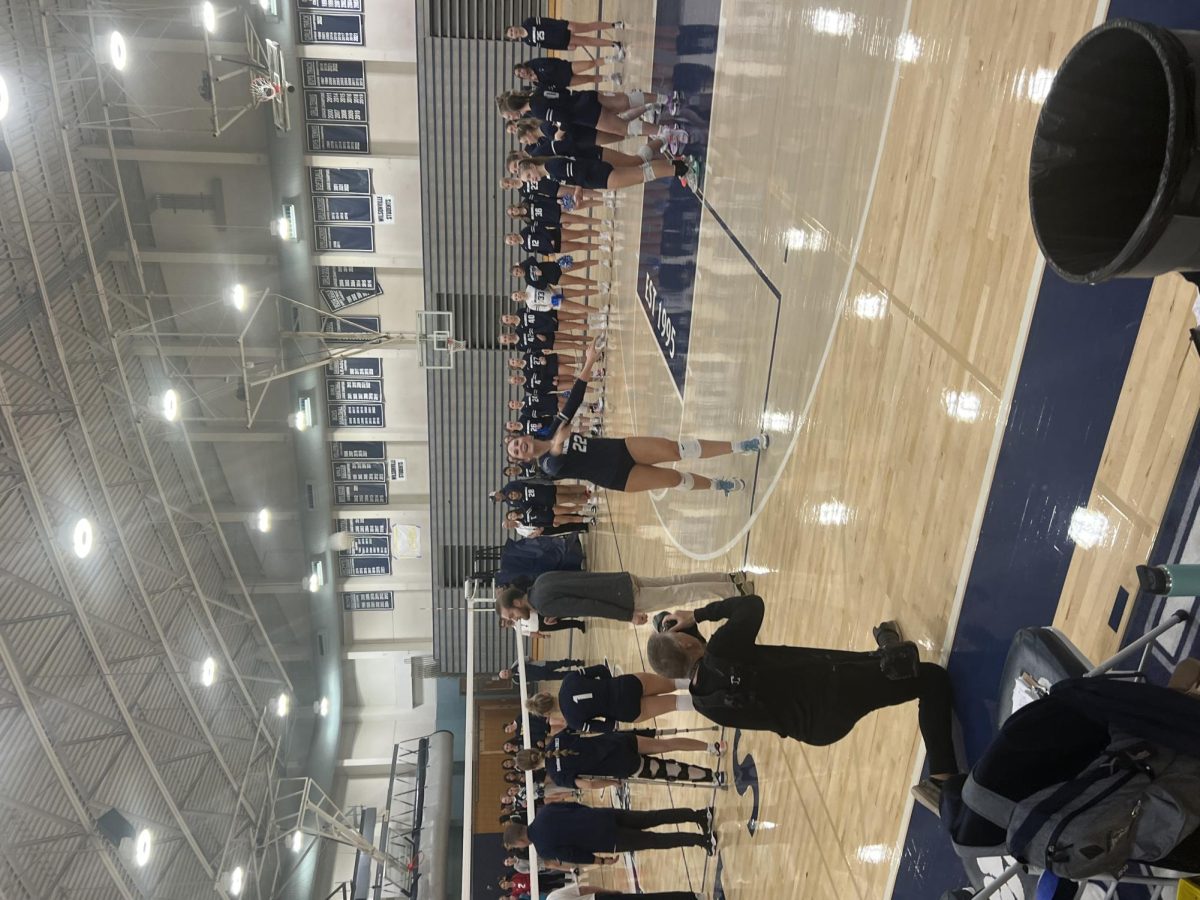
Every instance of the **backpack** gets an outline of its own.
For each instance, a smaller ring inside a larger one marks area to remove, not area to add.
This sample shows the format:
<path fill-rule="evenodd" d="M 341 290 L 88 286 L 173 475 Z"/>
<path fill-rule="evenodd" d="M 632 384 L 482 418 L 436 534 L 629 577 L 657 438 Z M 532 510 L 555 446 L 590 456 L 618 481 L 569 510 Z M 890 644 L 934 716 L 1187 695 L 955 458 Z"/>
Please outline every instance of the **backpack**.
<path fill-rule="evenodd" d="M 962 798 L 972 810 L 1006 830 L 1006 849 L 1017 859 L 1074 881 L 1103 874 L 1119 878 L 1132 862 L 1153 862 L 1166 856 L 1200 825 L 1200 759 L 1113 729 L 1108 747 L 1075 777 L 1044 788 L 1017 802 L 983 787 L 970 776 L 962 788 Z"/>

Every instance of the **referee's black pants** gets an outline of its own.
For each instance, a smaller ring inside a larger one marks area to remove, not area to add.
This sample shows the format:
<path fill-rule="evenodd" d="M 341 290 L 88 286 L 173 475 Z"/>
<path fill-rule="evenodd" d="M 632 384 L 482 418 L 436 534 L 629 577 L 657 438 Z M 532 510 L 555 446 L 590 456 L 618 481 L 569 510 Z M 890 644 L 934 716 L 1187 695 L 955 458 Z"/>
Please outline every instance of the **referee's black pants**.
<path fill-rule="evenodd" d="M 709 841 L 703 830 L 707 822 L 707 813 L 703 810 L 679 809 L 657 810 L 614 810 L 617 829 L 617 840 L 613 849 L 617 852 L 708 846 Z M 693 823 L 701 828 L 702 833 L 680 832 L 653 832 L 644 830 L 662 825 Z"/>

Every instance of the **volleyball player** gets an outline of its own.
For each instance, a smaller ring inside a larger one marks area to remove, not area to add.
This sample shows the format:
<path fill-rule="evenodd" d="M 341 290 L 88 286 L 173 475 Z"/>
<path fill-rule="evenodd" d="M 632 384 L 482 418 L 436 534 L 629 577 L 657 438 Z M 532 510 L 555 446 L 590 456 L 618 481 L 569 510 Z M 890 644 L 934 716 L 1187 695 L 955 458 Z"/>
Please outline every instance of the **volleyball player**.
<path fill-rule="evenodd" d="M 494 502 L 505 502 L 509 507 L 543 506 L 566 512 L 583 505 L 589 497 L 584 486 L 544 484 L 522 481 L 513 481 L 506 484 L 499 490 L 488 496 Z"/>
<path fill-rule="evenodd" d="M 515 766 L 522 771 L 545 769 L 547 779 L 561 787 L 593 790 L 619 786 L 624 779 L 636 777 L 652 780 L 723 786 L 724 775 L 709 768 L 650 756 L 669 751 L 705 751 L 716 757 L 721 755 L 721 745 L 690 738 L 648 738 L 625 732 L 583 735 L 566 729 L 552 738 L 545 750 L 523 749 L 516 754 Z"/>
<path fill-rule="evenodd" d="M 546 289 L 556 285 L 566 288 L 608 290 L 608 284 L 575 275 L 565 275 L 563 266 L 558 262 L 543 260 L 531 256 L 511 267 L 510 274 L 514 277 L 524 277 L 527 285 L 540 289 Z M 592 259 L 573 263 L 572 270 L 583 269 L 597 264 L 600 260 Z"/>
<path fill-rule="evenodd" d="M 620 21 L 609 22 L 599 21 L 583 22 L 541 16 L 525 18 L 519 26 L 509 26 L 505 31 L 505 38 L 514 41 L 521 41 L 532 47 L 554 50 L 565 50 L 583 47 L 616 47 L 615 59 L 624 59 L 623 48 L 619 42 L 598 36 L 600 32 L 607 30 L 622 30 L 625 24 Z"/>
<path fill-rule="evenodd" d="M 591 91 L 570 92 L 550 91 L 529 92 L 507 91 L 497 97 L 497 108 L 503 118 L 513 121 L 527 116 L 562 127 L 568 125 L 581 126 L 622 138 L 654 133 L 658 116 L 656 107 L 657 95 L 635 92 L 630 95 Z M 649 98 L 655 98 L 651 103 L 641 102 Z"/>
<path fill-rule="evenodd" d="M 589 481 L 598 486 L 626 492 L 672 489 L 683 491 L 710 490 L 728 494 L 746 489 L 744 480 L 736 477 L 709 478 L 701 475 L 660 467 L 659 463 L 720 456 L 735 453 L 757 453 L 768 449 L 769 437 L 764 433 L 737 442 L 711 441 L 688 437 L 675 441 L 658 437 L 592 438 L 570 433 L 570 423 L 583 401 L 592 366 L 599 356 L 594 343 L 588 347 L 580 374 L 563 409 L 558 415 L 562 423 L 552 440 L 547 441 L 525 436 L 508 441 L 508 455 L 518 461 L 537 461 L 541 470 L 553 479 L 568 478 Z"/>
<path fill-rule="evenodd" d="M 617 151 L 596 142 L 596 130 L 572 123 L 550 124 L 547 135 L 546 123 L 530 118 L 524 118 L 514 123 L 512 130 L 527 156 L 569 156 L 579 158 L 601 159 L 616 166 L 630 166 L 654 159 L 662 153 L 668 137 L 676 131 L 668 126 L 660 126 L 657 134 L 652 137 L 633 154 Z"/>
<path fill-rule="evenodd" d="M 539 88 L 562 89 L 599 85 L 606 77 L 600 70 L 607 58 L 597 55 L 594 59 L 572 60 L 546 56 L 532 58 L 513 65 L 514 76 Z M 617 73 L 607 76 L 614 85 L 620 85 L 622 79 Z"/>
<path fill-rule="evenodd" d="M 557 310 L 560 314 L 567 313 L 583 318 L 607 312 L 607 306 L 593 308 L 583 302 L 578 302 L 579 299 L 586 299 L 589 295 L 579 289 L 567 289 L 547 290 L 529 286 L 523 291 L 515 291 L 510 294 L 510 300 L 529 309 L 539 311 Z"/>
<path fill-rule="evenodd" d="M 510 220 L 521 220 L 531 224 L 568 230 L 576 228 L 592 229 L 597 228 L 612 229 L 613 219 L 599 219 L 589 216 L 565 212 L 559 200 L 536 194 L 532 197 L 518 204 L 512 204 L 506 207 L 506 214 Z"/>
<path fill-rule="evenodd" d="M 504 239 L 505 245 L 513 247 L 519 247 L 528 252 L 544 255 L 563 253 L 588 253 L 610 248 L 612 240 L 612 233 L 597 230 L 577 231 L 564 233 L 555 228 L 547 228 L 531 225 L 524 228 L 518 233 L 507 234 Z"/>
<path fill-rule="evenodd" d="M 559 721 L 566 727 L 578 732 L 614 732 L 621 723 L 636 723 L 675 711 L 686 711 L 692 708 L 691 697 L 685 693 L 676 694 L 678 687 L 675 680 L 662 677 L 652 673 L 638 673 L 621 675 L 569 673 L 563 680 L 557 696 L 547 692 L 535 693 L 525 704 L 529 711 L 545 717 L 553 724 Z"/>
<path fill-rule="evenodd" d="M 607 189 L 614 190 L 643 184 L 657 179 L 673 177 L 685 179 L 688 173 L 688 163 L 683 160 L 662 159 L 644 163 L 635 168 L 629 167 L 616 168 L 602 160 L 573 159 L 566 157 L 524 159 L 518 163 L 519 178 L 528 183 L 549 179 L 568 185 L 585 189 Z"/>

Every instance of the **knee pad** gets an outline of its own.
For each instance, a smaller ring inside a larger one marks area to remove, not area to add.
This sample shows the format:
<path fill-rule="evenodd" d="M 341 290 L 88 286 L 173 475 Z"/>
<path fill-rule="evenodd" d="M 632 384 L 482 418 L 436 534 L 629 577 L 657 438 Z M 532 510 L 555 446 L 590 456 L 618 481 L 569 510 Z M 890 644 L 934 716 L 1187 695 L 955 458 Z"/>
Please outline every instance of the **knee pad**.
<path fill-rule="evenodd" d="M 652 161 L 654 153 L 653 148 L 648 144 L 640 148 L 637 152 L 637 156 L 646 162 Z"/>
<path fill-rule="evenodd" d="M 693 490 L 695 482 L 693 474 L 686 472 L 680 472 L 681 480 L 673 489 L 678 491 L 687 492 Z"/>
<path fill-rule="evenodd" d="M 651 181 L 656 180 L 657 176 L 654 170 L 652 162 L 646 162 L 642 164 L 641 169 L 643 176 L 646 181 Z"/>
<path fill-rule="evenodd" d="M 628 92 L 628 94 L 631 106 L 640 106 L 645 105 L 645 92 L 638 90 Z"/>
<path fill-rule="evenodd" d="M 699 440 L 694 437 L 686 437 L 678 439 L 678 447 L 681 459 L 699 459 L 701 456 L 701 445 Z"/>

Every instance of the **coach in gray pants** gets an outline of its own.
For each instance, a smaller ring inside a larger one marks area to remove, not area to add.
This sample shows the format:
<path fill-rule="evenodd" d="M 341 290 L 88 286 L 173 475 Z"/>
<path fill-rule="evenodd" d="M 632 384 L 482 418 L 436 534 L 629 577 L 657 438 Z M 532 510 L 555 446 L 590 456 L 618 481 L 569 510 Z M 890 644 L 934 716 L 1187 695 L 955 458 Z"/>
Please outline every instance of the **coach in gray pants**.
<path fill-rule="evenodd" d="M 563 571 L 543 573 L 527 589 L 511 585 L 500 591 L 496 599 L 496 610 L 503 619 L 524 620 L 533 612 L 550 622 L 559 617 L 578 616 L 602 618 L 644 624 L 648 619 L 647 612 L 673 608 L 693 602 L 724 599 L 729 593 L 730 586 L 741 589 L 746 583 L 745 573 L 698 573 L 664 577 L 642 577 L 625 572 L 601 573 Z"/>

